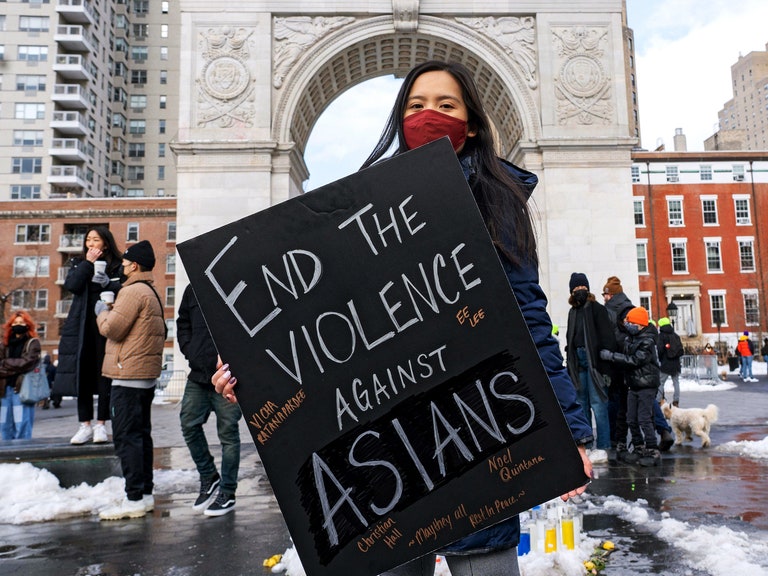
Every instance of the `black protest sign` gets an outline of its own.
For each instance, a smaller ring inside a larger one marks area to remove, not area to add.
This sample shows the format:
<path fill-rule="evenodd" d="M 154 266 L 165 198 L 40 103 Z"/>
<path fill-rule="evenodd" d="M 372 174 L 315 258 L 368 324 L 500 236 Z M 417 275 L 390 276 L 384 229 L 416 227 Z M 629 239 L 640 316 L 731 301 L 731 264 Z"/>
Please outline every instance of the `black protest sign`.
<path fill-rule="evenodd" d="M 443 139 L 178 245 L 180 253 L 218 349 L 238 379 L 237 396 L 307 574 L 314 576 L 337 574 L 374 575 L 496 523 L 585 483 L 582 464 L 523 318 L 450 144 Z"/>

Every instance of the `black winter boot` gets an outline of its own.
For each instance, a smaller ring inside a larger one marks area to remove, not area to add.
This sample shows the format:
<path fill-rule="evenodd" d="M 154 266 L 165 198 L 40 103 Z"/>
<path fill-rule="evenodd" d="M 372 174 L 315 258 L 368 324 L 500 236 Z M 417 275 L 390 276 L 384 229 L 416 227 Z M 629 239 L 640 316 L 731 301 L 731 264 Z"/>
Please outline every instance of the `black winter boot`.
<path fill-rule="evenodd" d="M 655 448 L 647 448 L 643 450 L 639 458 L 638 462 L 640 466 L 647 467 L 651 467 L 655 466 L 660 465 L 661 461 L 661 454 L 659 450 Z"/>
<path fill-rule="evenodd" d="M 662 452 L 667 452 L 671 448 L 674 443 L 674 437 L 670 431 L 663 430 L 661 434 L 661 438 L 658 449 Z"/>

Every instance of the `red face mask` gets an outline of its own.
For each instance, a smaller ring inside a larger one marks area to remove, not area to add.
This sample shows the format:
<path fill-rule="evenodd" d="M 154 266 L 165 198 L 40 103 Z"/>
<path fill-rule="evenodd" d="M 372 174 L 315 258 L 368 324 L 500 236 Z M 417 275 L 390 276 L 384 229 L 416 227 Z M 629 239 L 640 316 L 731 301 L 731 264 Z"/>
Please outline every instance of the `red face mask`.
<path fill-rule="evenodd" d="M 417 113 L 407 116 L 403 121 L 404 138 L 409 149 L 413 149 L 448 135 L 455 152 L 465 143 L 467 132 L 467 122 L 440 112 L 430 109 L 425 109 Z"/>

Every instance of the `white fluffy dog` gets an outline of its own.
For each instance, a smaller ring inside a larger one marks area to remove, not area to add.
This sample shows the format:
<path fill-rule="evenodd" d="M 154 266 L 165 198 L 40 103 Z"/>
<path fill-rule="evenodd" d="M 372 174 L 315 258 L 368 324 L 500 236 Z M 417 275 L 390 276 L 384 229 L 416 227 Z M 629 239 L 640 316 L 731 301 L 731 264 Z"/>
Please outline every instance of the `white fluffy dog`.
<path fill-rule="evenodd" d="M 693 408 L 683 409 L 664 402 L 661 407 L 664 416 L 668 419 L 675 434 L 675 444 L 679 445 L 685 440 L 691 441 L 694 434 L 701 438 L 701 447 L 704 448 L 710 446 L 710 439 L 709 434 L 711 424 L 717 421 L 718 415 L 718 408 L 715 404 L 710 404 L 705 408 Z"/>

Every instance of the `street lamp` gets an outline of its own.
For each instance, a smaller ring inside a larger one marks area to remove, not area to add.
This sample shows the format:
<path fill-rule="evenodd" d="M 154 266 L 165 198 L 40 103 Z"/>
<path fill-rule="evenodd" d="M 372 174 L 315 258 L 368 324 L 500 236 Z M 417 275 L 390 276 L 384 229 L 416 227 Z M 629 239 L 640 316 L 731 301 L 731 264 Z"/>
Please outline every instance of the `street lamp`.
<path fill-rule="evenodd" d="M 678 308 L 674 302 L 670 298 L 670 301 L 666 309 L 667 316 L 670 320 L 673 326 L 674 326 L 676 318 L 677 318 Z"/>

